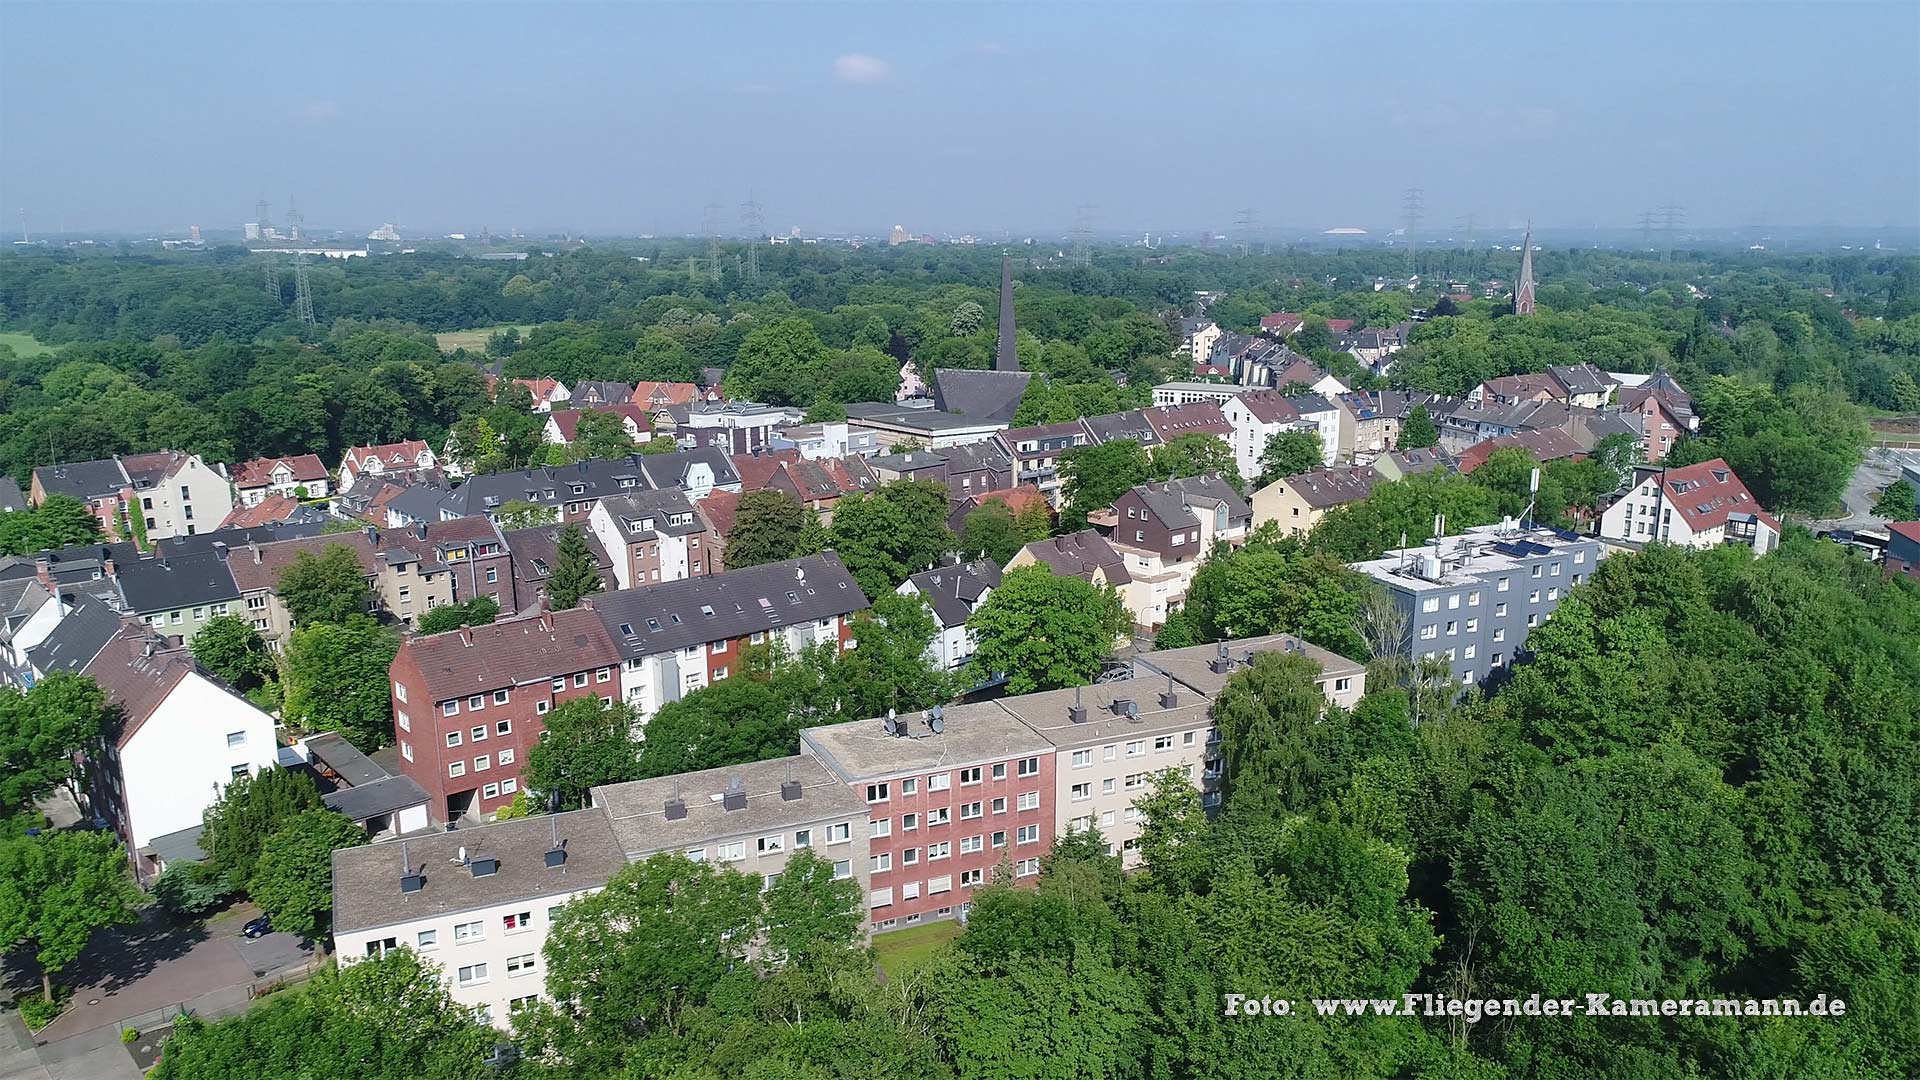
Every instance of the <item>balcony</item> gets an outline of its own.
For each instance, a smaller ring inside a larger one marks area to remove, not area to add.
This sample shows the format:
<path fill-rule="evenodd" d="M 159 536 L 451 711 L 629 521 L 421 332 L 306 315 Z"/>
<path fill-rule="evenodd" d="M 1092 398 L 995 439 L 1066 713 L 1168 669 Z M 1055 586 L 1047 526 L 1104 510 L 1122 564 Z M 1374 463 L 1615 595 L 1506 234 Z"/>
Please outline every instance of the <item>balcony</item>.
<path fill-rule="evenodd" d="M 1102 528 L 1113 528 L 1118 526 L 1119 514 L 1111 507 L 1106 507 L 1088 512 L 1087 520 L 1090 525 Z"/>

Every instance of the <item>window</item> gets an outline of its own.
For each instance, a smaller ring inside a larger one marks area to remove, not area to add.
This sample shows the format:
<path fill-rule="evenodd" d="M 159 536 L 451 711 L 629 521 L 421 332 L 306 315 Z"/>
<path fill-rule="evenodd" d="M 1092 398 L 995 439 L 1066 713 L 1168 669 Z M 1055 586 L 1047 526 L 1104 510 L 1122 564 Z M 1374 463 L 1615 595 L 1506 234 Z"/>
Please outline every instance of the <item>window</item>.
<path fill-rule="evenodd" d="M 473 760 L 473 767 L 475 772 L 488 770 L 491 766 L 491 755 L 478 755 Z"/>
<path fill-rule="evenodd" d="M 718 857 L 720 861 L 725 862 L 742 861 L 745 856 L 745 848 L 744 841 L 735 841 L 718 844 Z"/>
<path fill-rule="evenodd" d="M 1492 640 L 1495 642 L 1504 642 L 1506 635 L 1505 628 L 1496 628 L 1493 632 Z"/>
<path fill-rule="evenodd" d="M 455 925 L 453 931 L 454 940 L 456 944 L 470 941 L 483 939 L 485 935 L 483 922 L 475 921 Z"/>
<path fill-rule="evenodd" d="M 915 865 L 919 862 L 920 848 L 905 848 L 902 853 L 902 866 L 908 866 Z"/>
<path fill-rule="evenodd" d="M 951 875 L 942 876 L 928 879 L 927 884 L 927 891 L 929 895 L 948 892 L 951 888 Z"/>
<path fill-rule="evenodd" d="M 551 686 L 552 690 L 557 692 L 565 689 L 566 685 L 566 680 L 564 676 L 553 679 Z"/>
<path fill-rule="evenodd" d="M 872 890 L 870 897 L 870 908 L 877 908 L 892 905 L 892 891 L 891 887 Z"/>
<path fill-rule="evenodd" d="M 538 994 L 531 994 L 512 998 L 508 1001 L 509 1014 L 518 1012 L 528 1007 L 538 1000 Z"/>
<path fill-rule="evenodd" d="M 977 819 L 983 816 L 983 804 L 978 801 L 962 804 L 961 811 L 961 820 L 968 820 Z"/>
<path fill-rule="evenodd" d="M 1102 794 L 1105 795 L 1114 793 L 1116 789 L 1116 780 L 1110 776 L 1102 779 Z"/>
<path fill-rule="evenodd" d="M 927 812 L 927 823 L 930 827 L 948 824 L 951 819 L 951 810 L 947 808 L 936 808 Z"/>
<path fill-rule="evenodd" d="M 1503 602 L 1496 605 L 1495 617 L 1506 617 L 1508 608 L 1506 603 Z"/>
<path fill-rule="evenodd" d="M 1155 738 L 1153 747 L 1156 752 L 1161 752 L 1171 750 L 1174 744 L 1173 735 L 1163 735 Z"/>
<path fill-rule="evenodd" d="M 1421 611 L 1429 613 L 1439 611 L 1439 597 L 1430 597 L 1423 599 L 1421 606 Z"/>
<path fill-rule="evenodd" d="M 469 734 L 470 741 L 477 742 L 486 740 L 488 736 L 488 729 L 484 724 L 470 729 Z"/>
<path fill-rule="evenodd" d="M 1036 757 L 1022 758 L 1018 764 L 1017 776 L 1022 777 L 1029 777 L 1037 775 L 1040 770 L 1040 759 Z"/>
<path fill-rule="evenodd" d="M 1466 620 L 1466 624 L 1465 631 L 1470 634 L 1477 632 L 1478 626 L 1478 620 L 1473 618 Z"/>
<path fill-rule="evenodd" d="M 536 954 L 530 953 L 507 958 L 506 970 L 509 977 L 530 974 L 535 968 Z"/>
<path fill-rule="evenodd" d="M 610 681 L 611 677 L 611 668 L 600 668 L 595 673 L 595 681 L 599 683 L 604 683 Z"/>
<path fill-rule="evenodd" d="M 779 853 L 785 850 L 785 839 L 784 834 L 775 834 L 768 836 L 760 837 L 756 842 L 756 852 L 760 855 Z"/>
<path fill-rule="evenodd" d="M 489 583 L 497 583 L 498 579 L 498 573 L 497 568 L 490 567 L 486 571 L 485 580 Z"/>
<path fill-rule="evenodd" d="M 1458 620 L 1449 620 L 1446 624 L 1446 633 L 1450 636 L 1455 636 L 1458 632 Z"/>
<path fill-rule="evenodd" d="M 1038 875 L 1040 867 L 1040 860 L 1036 858 L 1028 858 L 1020 861 L 1017 865 L 1017 876 L 1026 877 Z"/>
<path fill-rule="evenodd" d="M 839 860 L 834 863 L 834 879 L 841 880 L 852 877 L 851 860 Z"/>
<path fill-rule="evenodd" d="M 465 761 L 452 761 L 448 767 L 449 771 L 448 774 L 450 778 L 457 778 L 465 775 L 466 765 Z"/>
<path fill-rule="evenodd" d="M 1476 645 L 1469 644 L 1464 647 L 1463 653 L 1463 657 L 1470 660 L 1475 658 L 1476 650 Z"/>
<path fill-rule="evenodd" d="M 482 795 L 483 799 L 493 799 L 499 797 L 498 783 L 489 783 L 484 786 L 482 790 Z"/>
<path fill-rule="evenodd" d="M 1537 613 L 1530 613 L 1527 618 L 1527 626 L 1530 628 L 1539 626 L 1539 617 Z"/>
<path fill-rule="evenodd" d="M 1197 732 L 1189 731 L 1183 733 L 1181 742 L 1183 747 L 1191 747 L 1196 745 L 1197 737 Z"/>
<path fill-rule="evenodd" d="M 584 672 L 578 672 L 573 675 L 573 684 L 576 688 L 580 687 L 584 687 L 588 685 L 588 673 Z"/>
<path fill-rule="evenodd" d="M 926 857 L 928 861 L 947 858 L 951 852 L 951 846 L 949 842 L 944 841 L 927 845 L 926 850 Z"/>
<path fill-rule="evenodd" d="M 1553 587 L 1548 590 L 1547 600 L 1552 601 L 1557 600 L 1559 591 L 1557 587 Z"/>
<path fill-rule="evenodd" d="M 704 863 L 706 859 L 706 850 L 703 848 L 687 849 L 683 854 L 691 861 L 697 863 Z"/>
<path fill-rule="evenodd" d="M 384 955 L 386 951 L 398 948 L 397 938 L 387 938 L 368 941 L 365 946 L 365 956 L 370 957 L 378 957 Z"/>
<path fill-rule="evenodd" d="M 1039 825 L 1021 825 L 1017 831 L 1017 843 L 1021 844 L 1036 843 L 1039 839 Z"/>
<path fill-rule="evenodd" d="M 1529 596 L 1529 604 L 1536 604 L 1540 602 L 1541 595 L 1539 590 L 1532 590 Z"/>
<path fill-rule="evenodd" d="M 453 748 L 461 746 L 463 741 L 463 736 L 461 732 L 457 731 L 449 731 L 446 736 L 446 743 L 449 748 Z"/>
<path fill-rule="evenodd" d="M 1479 607 L 1481 600 L 1481 593 L 1477 590 L 1468 594 L 1468 607 Z"/>
<path fill-rule="evenodd" d="M 866 801 L 870 804 L 888 801 L 889 797 L 889 787 L 886 781 L 867 785 L 866 794 Z"/>
<path fill-rule="evenodd" d="M 972 767 L 960 770 L 960 781 L 963 786 L 982 783 L 982 771 L 980 767 Z"/>
<path fill-rule="evenodd" d="M 416 942 L 416 947 L 423 950 L 430 949 L 437 947 L 437 930 L 432 929 L 418 931 Z"/>
<path fill-rule="evenodd" d="M 506 915 L 502 917 L 503 928 L 509 932 L 520 931 L 530 928 L 532 917 L 531 912 L 523 912 Z"/>
<path fill-rule="evenodd" d="M 1118 750 L 1117 744 L 1110 744 L 1103 747 L 1102 756 L 1103 760 L 1110 761 L 1116 758 Z"/>
<path fill-rule="evenodd" d="M 881 818 L 870 821 L 871 832 L 870 836 L 875 839 L 889 836 L 891 832 L 891 818 Z"/>
<path fill-rule="evenodd" d="M 984 844 L 984 836 L 979 835 L 963 838 L 960 842 L 960 854 L 968 854 L 982 852 Z"/>
<path fill-rule="evenodd" d="M 1006 779 L 1006 765 L 1003 761 L 1002 763 L 996 763 L 992 766 L 991 777 L 997 781 Z"/>
<path fill-rule="evenodd" d="M 827 844 L 844 843 L 850 841 L 850 823 L 835 823 L 828 826 L 826 832 Z"/>
<path fill-rule="evenodd" d="M 1438 636 L 1438 624 L 1430 624 L 1421 627 L 1419 630 L 1419 637 L 1423 640 L 1429 640 Z"/>
<path fill-rule="evenodd" d="M 482 962 L 477 964 L 459 966 L 457 974 L 458 984 L 462 986 L 474 985 L 488 981 L 487 963 Z"/>
<path fill-rule="evenodd" d="M 1071 768 L 1081 768 L 1090 766 L 1093 762 L 1093 753 L 1091 749 L 1072 751 L 1070 762 Z"/>
<path fill-rule="evenodd" d="M 1549 576 L 1557 577 L 1561 576 L 1562 568 L 1562 563 L 1556 562 L 1550 565 Z"/>
<path fill-rule="evenodd" d="M 512 730 L 512 721 L 504 719 L 495 723 L 495 734 L 499 736 L 504 736 L 510 734 Z"/>
<path fill-rule="evenodd" d="M 402 740 L 400 744 L 401 755 L 408 761 L 414 761 L 414 756 L 409 742 Z"/>
<path fill-rule="evenodd" d="M 1004 848 L 1006 845 L 1006 835 L 1005 831 L 996 831 L 991 834 L 991 844 L 995 849 Z"/>
<path fill-rule="evenodd" d="M 1005 797 L 997 797 L 992 800 L 992 812 L 995 814 L 1004 814 L 1007 810 L 1007 801 Z"/>
<path fill-rule="evenodd" d="M 877 873 L 890 871 L 892 866 L 890 853 L 883 852 L 870 857 L 870 872 Z"/>
<path fill-rule="evenodd" d="M 497 690 L 493 692 L 493 703 L 497 705 L 500 704 L 506 704 L 509 700 L 509 690 Z"/>
<path fill-rule="evenodd" d="M 983 877 L 982 870 L 974 869 L 963 870 L 960 876 L 960 886 L 965 887 L 979 886 Z"/>
<path fill-rule="evenodd" d="M 536 711 L 537 715 L 545 715 L 550 709 L 550 703 L 546 701 L 540 701 L 536 703 Z"/>
<path fill-rule="evenodd" d="M 1343 677 L 1335 679 L 1335 688 L 1336 692 L 1345 692 L 1350 690 L 1352 682 L 1351 677 Z"/>
<path fill-rule="evenodd" d="M 411 728 L 410 718 L 404 710 L 396 710 L 396 720 L 401 730 L 410 732 Z"/>
<path fill-rule="evenodd" d="M 442 703 L 443 716 L 453 716 L 458 714 L 459 710 L 459 702 L 456 700 L 451 700 Z"/>
<path fill-rule="evenodd" d="M 1018 810 L 1025 811 L 1038 809 L 1041 795 L 1036 791 L 1021 793 L 1018 797 Z"/>
<path fill-rule="evenodd" d="M 1125 776 L 1125 786 L 1126 790 L 1136 790 L 1145 787 L 1147 783 L 1147 773 L 1136 773 Z"/>
<path fill-rule="evenodd" d="M 920 882 L 904 883 L 901 887 L 901 896 L 903 900 L 909 900 L 918 898 L 920 894 Z"/>
<path fill-rule="evenodd" d="M 517 788 L 517 780 L 513 778 L 509 778 L 500 782 L 500 790 L 503 795 L 513 794 Z"/>
<path fill-rule="evenodd" d="M 1091 783 L 1074 784 L 1071 789 L 1071 799 L 1074 801 L 1082 801 L 1092 798 Z"/>
<path fill-rule="evenodd" d="M 909 813 L 902 816 L 902 832 L 913 831 L 917 829 L 919 817 L 918 814 Z"/>
<path fill-rule="evenodd" d="M 1510 583 L 1510 578 L 1503 577 L 1498 580 L 1497 584 L 1496 591 L 1501 592 L 1505 592 L 1509 591 Z"/>
<path fill-rule="evenodd" d="M 245 748 L 247 741 L 246 732 L 242 730 L 228 733 L 226 737 L 227 745 L 229 749 Z"/>
<path fill-rule="evenodd" d="M 900 787 L 900 794 L 904 797 L 916 794 L 917 790 L 917 779 L 909 777 L 899 781 Z"/>
<path fill-rule="evenodd" d="M 472 695 L 467 700 L 467 707 L 469 711 L 476 711 L 484 708 L 485 702 L 485 695 Z"/>

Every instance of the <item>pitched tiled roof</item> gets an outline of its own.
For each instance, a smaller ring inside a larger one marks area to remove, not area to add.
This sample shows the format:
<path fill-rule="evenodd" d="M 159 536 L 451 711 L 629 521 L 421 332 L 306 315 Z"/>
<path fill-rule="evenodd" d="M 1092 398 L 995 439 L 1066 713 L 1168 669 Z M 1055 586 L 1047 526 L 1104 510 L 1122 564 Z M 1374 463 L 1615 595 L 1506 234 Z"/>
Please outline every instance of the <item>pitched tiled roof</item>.
<path fill-rule="evenodd" d="M 252 506 L 238 505 L 220 525 L 220 529 L 242 529 L 278 523 L 317 520 L 324 524 L 326 516 L 324 511 L 303 505 L 289 495 L 273 494 Z"/>
<path fill-rule="evenodd" d="M 28 660 L 35 669 L 45 673 L 82 671 L 93 661 L 122 628 L 121 616 L 100 601 L 76 598 L 75 604 L 44 641 L 27 651 Z"/>
<path fill-rule="evenodd" d="M 240 595 L 223 552 L 203 552 L 183 556 L 142 558 L 116 562 L 116 582 L 129 610 L 138 613 L 162 612 L 238 599 Z"/>
<path fill-rule="evenodd" d="M 24 510 L 26 505 L 22 491 L 18 483 L 11 476 L 0 476 L 0 513 Z"/>
<path fill-rule="evenodd" d="M 740 478 L 743 493 L 764 489 L 784 465 L 802 460 L 798 449 L 778 450 L 765 450 L 731 455 L 729 459 Z"/>
<path fill-rule="evenodd" d="M 698 387 L 694 383 L 674 382 L 642 381 L 635 385 L 630 396 L 631 402 L 650 408 L 666 405 L 687 405 L 702 397 Z"/>
<path fill-rule="evenodd" d="M 1740 513 L 1753 514 L 1778 532 L 1780 528 L 1778 520 L 1761 508 L 1744 483 L 1723 459 L 1716 458 L 1692 465 L 1661 470 L 1660 484 L 1663 496 L 1687 521 L 1693 531 L 1698 532 L 1724 525 L 1730 516 Z"/>
<path fill-rule="evenodd" d="M 1604 393 L 1611 391 L 1618 383 L 1589 362 L 1571 366 L 1550 366 L 1547 373 L 1568 393 L 1574 395 Z"/>
<path fill-rule="evenodd" d="M 976 420 L 1010 421 L 1018 410 L 1021 399 L 1033 374 L 1016 370 L 935 369 L 930 383 L 936 409 Z"/>
<path fill-rule="evenodd" d="M 1403 476 L 1435 471 L 1444 468 L 1452 458 L 1438 447 L 1431 447 L 1389 452 L 1387 456 L 1395 462 Z"/>
<path fill-rule="evenodd" d="M 275 458 L 261 458 L 243 463 L 235 469 L 234 484 L 241 489 L 264 486 L 271 482 L 273 471 L 283 463 L 290 472 L 292 480 L 298 484 L 326 480 L 330 474 L 319 457 L 313 453 Z"/>
<path fill-rule="evenodd" d="M 628 543 L 639 542 L 665 535 L 680 536 L 699 534 L 705 531 L 707 525 L 697 515 L 693 506 L 684 493 L 675 488 L 613 497 L 602 500 L 601 505 L 609 515 L 615 528 Z"/>
<path fill-rule="evenodd" d="M 625 657 L 636 658 L 712 641 L 737 638 L 754 633 L 862 611 L 869 602 L 836 554 L 830 551 L 824 554 L 592 596 L 587 600 Z"/>
<path fill-rule="evenodd" d="M 544 681 L 565 673 L 618 665 L 621 654 L 594 612 L 579 608 L 533 615 L 408 639 L 401 648 L 421 672 L 427 697 L 434 702 Z"/>
<path fill-rule="evenodd" d="M 1116 586 L 1130 583 L 1131 577 L 1126 569 L 1124 558 L 1106 539 L 1092 528 L 1031 543 L 1022 548 L 1057 574 L 1090 580 L 1096 570 L 1104 570 L 1108 583 Z"/>
<path fill-rule="evenodd" d="M 1196 434 L 1228 435 L 1233 431 L 1218 403 L 1207 401 L 1154 407 L 1142 410 L 1150 424 L 1163 442 L 1169 442 L 1183 435 Z"/>
<path fill-rule="evenodd" d="M 1378 481 L 1378 475 L 1373 468 L 1365 466 L 1334 466 L 1314 470 L 1284 479 L 1282 483 L 1299 495 L 1302 500 L 1315 509 L 1324 509 L 1364 499 Z"/>
<path fill-rule="evenodd" d="M 320 558 L 332 547 L 344 547 L 352 552 L 366 574 L 371 577 L 375 571 L 378 546 L 368 533 L 380 536 L 381 530 L 370 529 L 251 545 L 231 549 L 227 565 L 241 592 L 277 591 L 280 576 L 304 553 Z"/>
<path fill-rule="evenodd" d="M 1517 448 L 1524 450 L 1535 460 L 1541 463 L 1584 455 L 1589 449 L 1572 433 L 1556 428 L 1525 430 L 1477 443 L 1461 452 L 1458 463 L 1459 471 L 1464 474 L 1472 472 L 1485 462 L 1487 458 L 1500 449 Z"/>
<path fill-rule="evenodd" d="M 137 622 L 125 622 L 84 671 L 98 683 L 110 703 L 121 711 L 119 726 L 115 736 L 116 744 L 123 747 L 183 680 L 199 671 L 188 649 L 168 647 L 155 635 Z M 232 692 L 215 680 L 206 681 L 226 692 Z"/>
<path fill-rule="evenodd" d="M 507 531 L 501 534 L 512 557 L 511 562 L 515 579 L 538 588 L 543 587 L 558 559 L 558 541 L 563 525 L 547 525 Z M 612 587 L 611 560 L 601 540 L 590 530 L 582 531 L 604 587 Z"/>
<path fill-rule="evenodd" d="M 1129 439 L 1150 447 L 1159 444 L 1161 440 L 1146 416 L 1144 410 L 1133 410 L 1126 412 L 1086 418 L 1085 422 L 1096 443 L 1103 443 L 1117 439 Z"/>
<path fill-rule="evenodd" d="M 61 494 L 88 501 L 119 492 L 130 484 L 130 479 L 117 459 L 96 460 L 36 467 L 32 472 L 42 490 L 49 494 Z"/>
<path fill-rule="evenodd" d="M 716 490 L 702 500 L 698 508 L 699 513 L 707 520 L 717 534 L 723 537 L 732 529 L 742 494 L 720 490 Z"/>

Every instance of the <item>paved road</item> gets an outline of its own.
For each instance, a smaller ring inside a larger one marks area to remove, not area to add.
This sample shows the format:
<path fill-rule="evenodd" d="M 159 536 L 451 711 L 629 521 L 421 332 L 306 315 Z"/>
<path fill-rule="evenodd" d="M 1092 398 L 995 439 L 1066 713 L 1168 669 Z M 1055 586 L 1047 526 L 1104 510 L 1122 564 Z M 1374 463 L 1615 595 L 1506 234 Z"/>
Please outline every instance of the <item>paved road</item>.
<path fill-rule="evenodd" d="M 177 926 L 151 907 L 137 924 L 98 933 L 78 961 L 62 975 L 62 984 L 73 987 L 74 1005 L 30 1041 L 16 1011 L 8 1011 L 0 1028 L 0 1080 L 136 1080 L 140 1075 L 120 1039 L 129 1019 L 142 1028 L 161 1023 L 182 1008 L 206 1017 L 242 1012 L 250 1002 L 249 987 L 260 977 L 303 966 L 311 958 L 311 947 L 290 934 L 274 933 L 250 942 L 239 934 L 252 909 L 231 910 L 208 925 Z M 38 977 L 28 970 L 4 971 L 8 988 L 16 993 L 37 993 Z"/>
<path fill-rule="evenodd" d="M 1902 465 L 1920 467 L 1920 451 L 1874 448 L 1849 480 L 1843 499 L 1847 513 L 1842 517 L 1808 522 L 1809 526 L 1816 529 L 1881 529 L 1887 524 L 1886 519 L 1871 515 L 1871 509 L 1880 491 L 1900 476 Z"/>

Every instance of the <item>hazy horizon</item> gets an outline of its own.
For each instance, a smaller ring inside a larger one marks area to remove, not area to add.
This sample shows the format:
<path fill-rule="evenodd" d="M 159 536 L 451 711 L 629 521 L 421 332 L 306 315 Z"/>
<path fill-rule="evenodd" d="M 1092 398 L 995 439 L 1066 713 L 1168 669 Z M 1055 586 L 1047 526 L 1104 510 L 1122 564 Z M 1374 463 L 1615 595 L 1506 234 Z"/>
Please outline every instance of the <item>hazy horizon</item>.
<path fill-rule="evenodd" d="M 1424 189 L 1424 236 L 1519 227 L 1629 229 L 1665 203 L 1683 204 L 1687 228 L 1920 225 L 1920 5 L 1644 6 L 1039 7 L 707 4 L 702 6 L 192 5 L 166 7 L 9 3 L 0 8 L 0 203 L 9 229 L 23 207 L 35 232 L 237 229 L 263 197 L 279 223 L 293 194 L 312 229 L 367 230 L 388 221 L 413 234 L 511 229 L 633 235 L 697 232 L 710 202 L 722 233 L 741 232 L 740 203 L 757 198 L 769 232 L 960 232 L 1060 235 L 1085 203 L 1098 232 L 1233 230 L 1239 208 L 1252 208 L 1264 229 L 1397 226 L 1405 188 Z"/>

